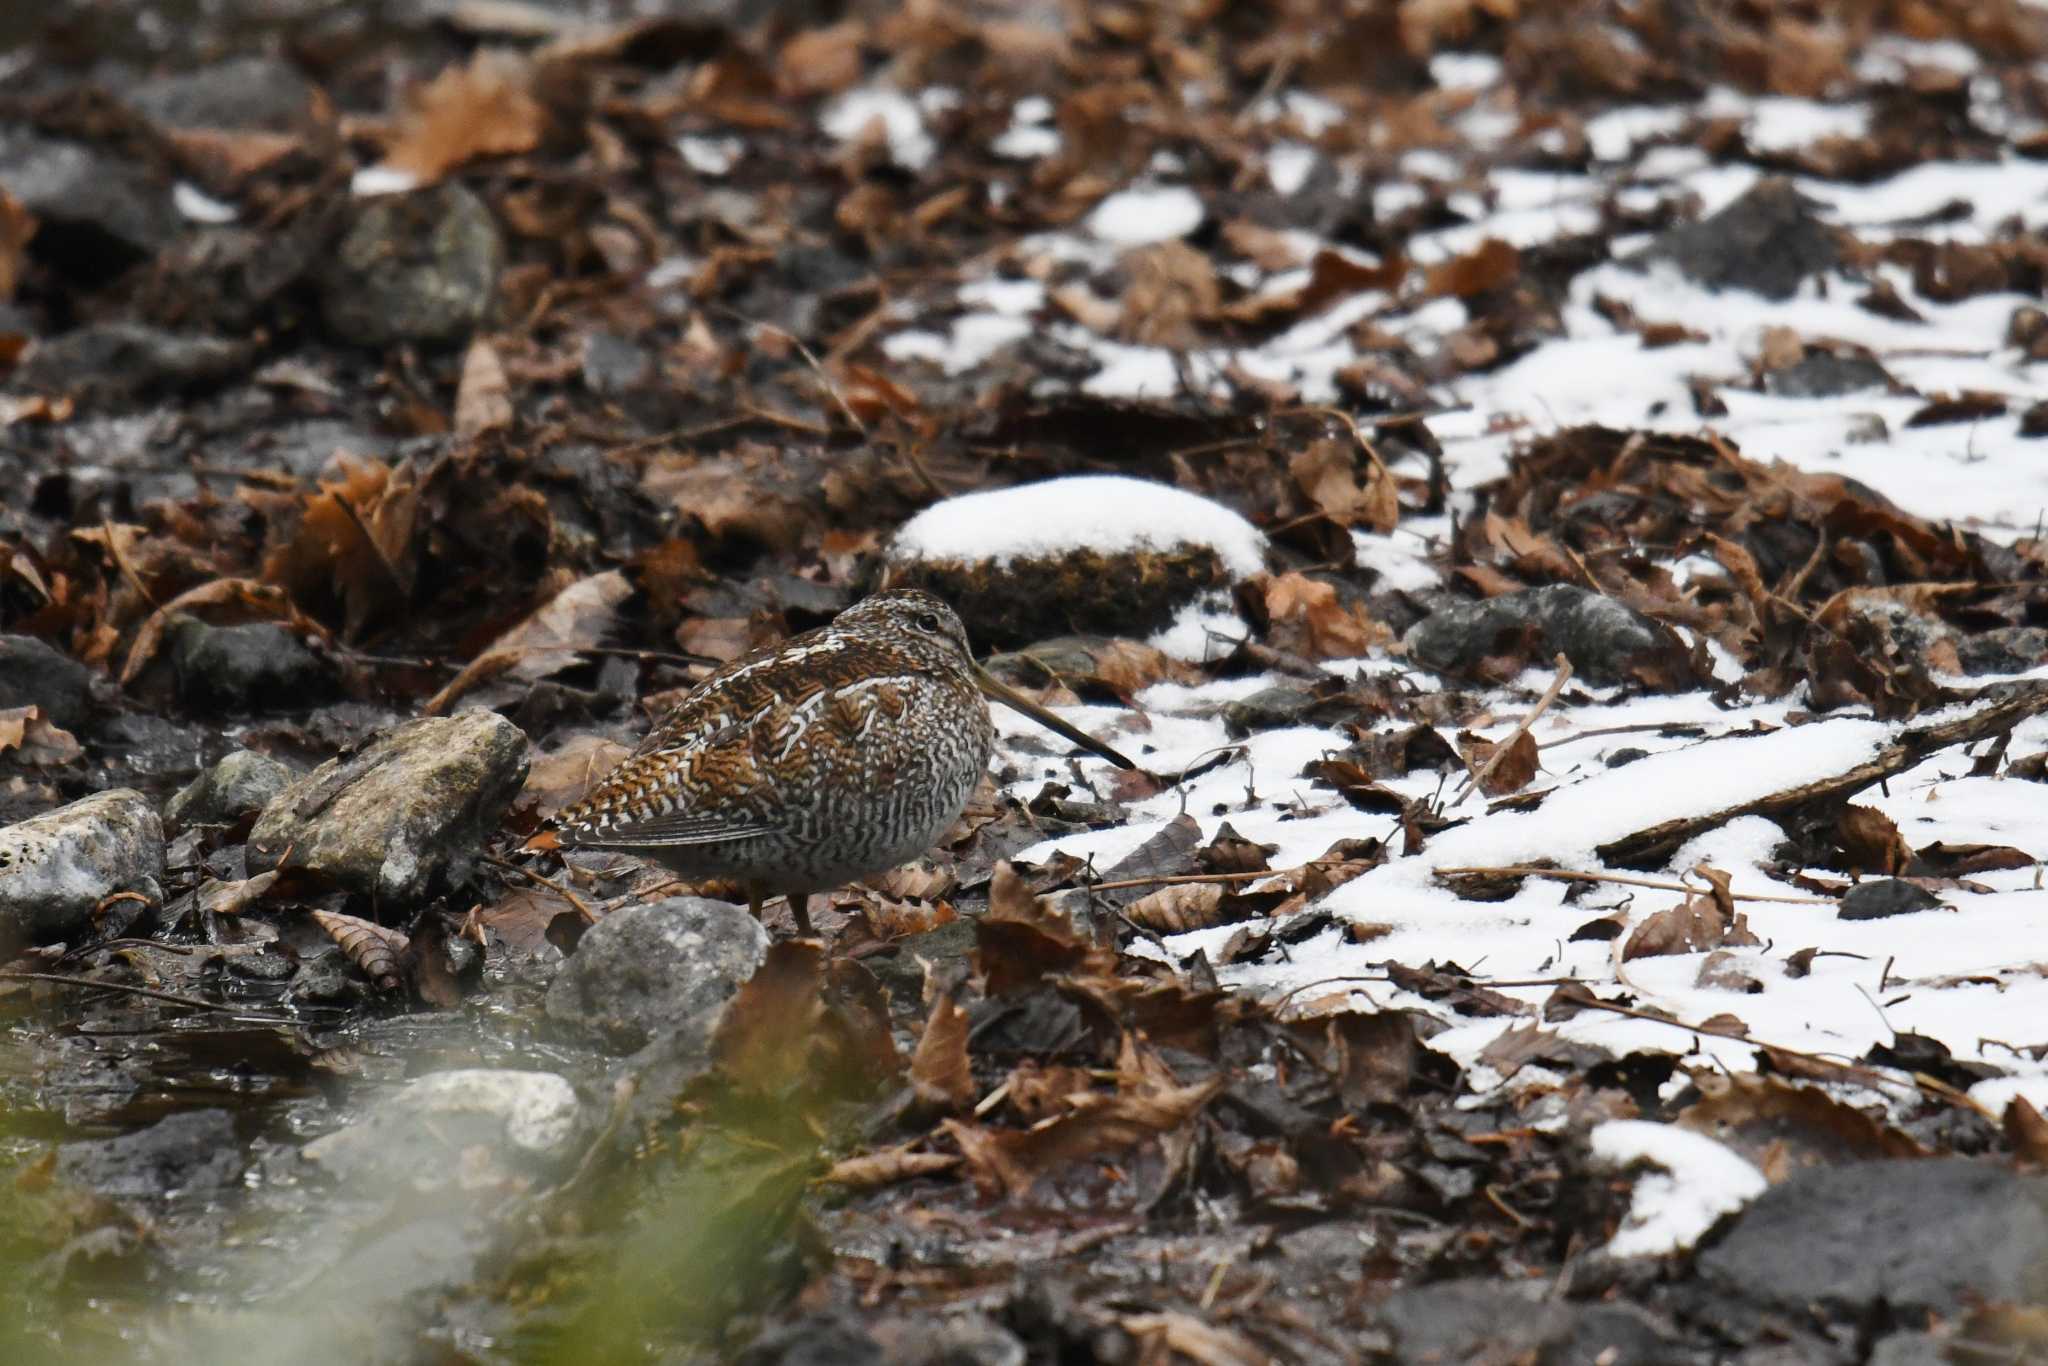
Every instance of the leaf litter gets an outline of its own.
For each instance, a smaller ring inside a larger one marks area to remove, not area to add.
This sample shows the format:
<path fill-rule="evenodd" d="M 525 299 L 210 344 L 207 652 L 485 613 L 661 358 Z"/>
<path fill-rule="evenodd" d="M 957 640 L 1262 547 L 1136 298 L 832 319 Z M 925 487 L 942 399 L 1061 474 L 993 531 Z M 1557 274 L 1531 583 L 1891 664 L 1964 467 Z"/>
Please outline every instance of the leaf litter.
<path fill-rule="evenodd" d="M 97 157 L 137 203 L 43 196 L 0 144 L 0 403 L 0 632 L 47 643 L 103 680 L 79 725 L 0 679 L 0 799 L 9 820 L 124 783 L 165 795 L 238 743 L 311 765 L 404 718 L 487 706 L 517 721 L 538 751 L 490 854 L 417 906 L 248 872 L 245 813 L 175 836 L 157 894 L 110 899 L 79 942 L 29 947 L 2 989 L 41 1017 L 99 1020 L 87 983 L 306 1012 L 290 1065 L 363 1047 L 381 1021 L 472 1019 L 498 1056 L 552 1059 L 534 996 L 592 911 L 672 893 L 646 869 L 548 855 L 543 826 L 712 663 L 819 622 L 928 547 L 1045 561 L 966 604 L 999 673 L 1143 758 L 1117 778 L 1004 715 L 996 777 L 927 860 L 832 897 L 831 953 L 778 943 L 704 1038 L 664 1062 L 694 1080 L 619 1106 L 572 1176 L 532 1193 L 533 1245 L 494 1260 L 465 1305 L 538 1353 L 621 1360 L 683 1340 L 769 1362 L 826 1333 L 893 1351 L 923 1314 L 1073 1359 L 1413 1359 L 1425 1339 L 1403 1299 L 1436 1282 L 1554 1280 L 1581 1332 L 1605 1299 L 1642 1307 L 1661 1346 L 1713 1354 L 1914 1325 L 1843 1315 L 1796 1327 L 1703 1309 L 1688 1245 L 1767 1182 L 1854 1159 L 1985 1153 L 2038 1164 L 2048 1087 L 2035 950 L 2047 649 L 2031 365 L 2041 360 L 2041 15 L 2021 4 L 1829 11 L 1756 3 L 1701 27 L 1672 7 L 1496 3 L 1199 10 L 1144 5 L 1021 17 L 890 6 L 816 26 L 703 17 L 569 25 L 500 5 L 295 45 L 273 111 L 207 105 L 159 78 L 241 71 L 179 46 L 135 93 L 55 60 L 7 75 L 6 136 Z M 325 690 L 286 688 L 225 727 L 198 702 L 195 630 L 301 646 Z M 1003 524 L 947 497 L 1105 473 L 1210 501 L 1075 507 L 1071 524 Z M 1661 1281 L 1594 1254 L 1650 1213 L 1593 1149 L 1664 1165 L 1674 1203 L 1718 1212 L 1677 1237 Z M 1218 568 L 1155 615 L 1134 610 L 1147 545 L 1205 545 Z M 359 261 L 340 248 L 390 204 L 444 206 L 432 232 Z M 1717 1179 L 1640 1122 L 1720 1143 L 1741 1198 L 1681 1188 Z M 1555 1349 L 1544 1316 L 1519 1315 L 1470 1351 Z M 180 221 L 165 185 L 191 176 L 231 222 Z M 2026 1324 L 1974 1309 L 1968 1332 L 2022 1338 Z M 227 368 L 182 346 L 257 337 Z M 385 336 L 347 305 L 374 289 Z"/>

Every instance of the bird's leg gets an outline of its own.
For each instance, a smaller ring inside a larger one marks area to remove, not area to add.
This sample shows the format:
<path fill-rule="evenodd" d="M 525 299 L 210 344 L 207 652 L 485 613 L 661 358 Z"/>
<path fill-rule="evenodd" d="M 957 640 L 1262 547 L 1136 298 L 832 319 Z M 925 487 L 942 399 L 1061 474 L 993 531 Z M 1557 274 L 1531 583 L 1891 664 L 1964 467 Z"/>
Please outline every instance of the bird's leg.
<path fill-rule="evenodd" d="M 809 894 L 799 893 L 788 894 L 787 900 L 794 918 L 798 934 L 803 937 L 810 938 L 816 935 L 809 918 L 807 906 Z"/>
<path fill-rule="evenodd" d="M 749 882 L 746 886 L 750 912 L 757 921 L 762 920 L 763 888 L 757 883 Z"/>

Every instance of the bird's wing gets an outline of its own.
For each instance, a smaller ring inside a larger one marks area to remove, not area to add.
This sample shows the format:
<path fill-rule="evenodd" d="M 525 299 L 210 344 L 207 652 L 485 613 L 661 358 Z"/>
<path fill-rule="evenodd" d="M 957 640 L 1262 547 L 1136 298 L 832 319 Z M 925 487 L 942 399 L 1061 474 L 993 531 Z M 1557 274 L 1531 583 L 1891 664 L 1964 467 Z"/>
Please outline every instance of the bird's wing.
<path fill-rule="evenodd" d="M 559 815 L 557 823 L 565 844 L 587 846 L 706 845 L 758 836 L 773 831 L 758 809 L 763 777 L 755 761 L 753 735 L 758 717 L 718 725 L 681 738 L 671 733 L 667 745 L 634 753 L 591 789 L 581 801 Z"/>

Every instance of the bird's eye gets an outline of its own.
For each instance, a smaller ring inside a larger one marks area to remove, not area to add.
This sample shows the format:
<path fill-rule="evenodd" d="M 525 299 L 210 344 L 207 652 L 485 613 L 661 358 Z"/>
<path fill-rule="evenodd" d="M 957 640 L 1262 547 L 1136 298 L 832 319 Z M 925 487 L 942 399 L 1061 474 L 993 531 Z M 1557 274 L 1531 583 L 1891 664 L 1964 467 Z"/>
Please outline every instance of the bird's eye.
<path fill-rule="evenodd" d="M 915 624 L 922 631 L 935 634 L 940 630 L 940 622 L 938 617 L 931 613 L 924 613 L 917 618 Z"/>

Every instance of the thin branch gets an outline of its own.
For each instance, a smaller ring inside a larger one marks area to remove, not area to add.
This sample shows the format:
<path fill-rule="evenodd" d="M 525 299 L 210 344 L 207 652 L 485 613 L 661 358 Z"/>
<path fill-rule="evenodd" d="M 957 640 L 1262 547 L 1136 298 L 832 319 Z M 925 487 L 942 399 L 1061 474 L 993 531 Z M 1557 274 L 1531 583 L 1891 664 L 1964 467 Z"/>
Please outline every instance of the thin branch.
<path fill-rule="evenodd" d="M 1486 761 L 1468 780 L 1449 804 L 1455 808 L 1473 791 L 1482 790 L 1486 781 L 1511 748 L 1556 701 L 1573 674 L 1573 668 L 1567 656 L 1561 652 L 1555 656 L 1557 671 L 1550 684 L 1531 710 L 1525 715 L 1504 740 L 1496 744 Z"/>
<path fill-rule="evenodd" d="M 549 889 L 569 902 L 586 924 L 595 924 L 599 918 L 580 897 L 556 881 L 531 870 L 490 855 L 478 855 L 481 861 L 505 871 L 511 872 Z"/>
<path fill-rule="evenodd" d="M 1437 877 L 1468 876 L 1536 877 L 1554 880 L 1617 884 L 1696 894 L 1704 892 L 1705 888 L 1679 881 L 1621 874 L 1570 870 L 1521 865 L 1441 867 L 1432 870 Z M 1730 892 L 1732 900 L 1807 905 L 1836 905 L 1833 898 Z"/>
<path fill-rule="evenodd" d="M 0 971 L 0 981 L 40 982 L 90 990 L 105 990 L 212 1012 L 229 1014 L 251 1023 L 299 1025 L 304 1021 L 293 1017 L 248 1014 L 237 1006 L 190 996 L 131 985 L 56 974 L 14 971 Z"/>

